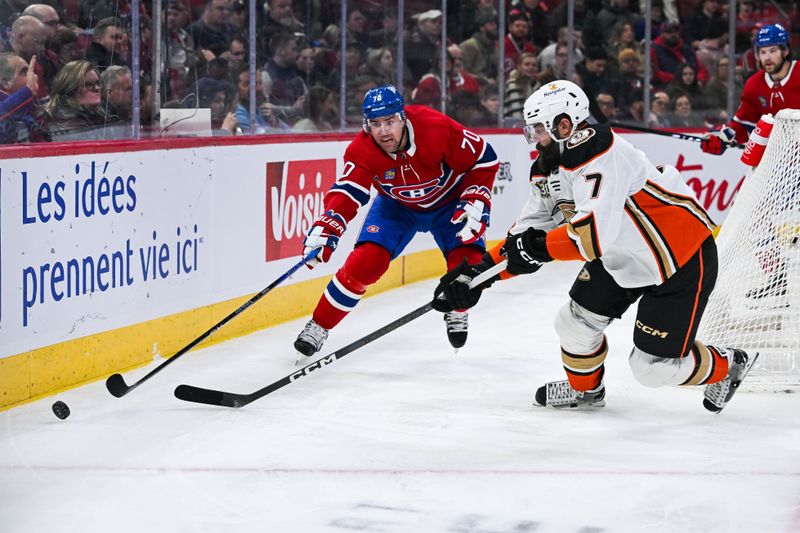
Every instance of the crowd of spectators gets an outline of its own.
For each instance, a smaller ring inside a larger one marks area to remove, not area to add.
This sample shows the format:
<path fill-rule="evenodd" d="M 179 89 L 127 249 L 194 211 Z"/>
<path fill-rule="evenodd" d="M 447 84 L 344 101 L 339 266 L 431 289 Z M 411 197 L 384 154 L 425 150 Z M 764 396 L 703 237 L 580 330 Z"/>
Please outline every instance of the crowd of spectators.
<path fill-rule="evenodd" d="M 439 2 L 406 0 L 402 51 L 398 47 L 397 3 L 387 0 L 351 0 L 347 6 L 344 58 L 341 53 L 341 3 L 312 0 L 258 0 L 256 14 L 255 116 L 250 114 L 249 7 L 247 0 L 162 0 L 160 47 L 154 44 L 152 1 L 139 3 L 139 108 L 142 137 L 162 134 L 154 108 L 210 108 L 213 134 L 320 132 L 360 127 L 363 92 L 385 83 L 397 83 L 399 70 L 406 101 L 442 109 L 468 126 L 480 127 L 521 125 L 523 104 L 528 95 L 543 84 L 568 76 L 567 0 L 505 0 L 505 35 L 499 35 L 498 0 L 467 0 L 448 2 L 446 40 L 442 42 L 442 15 Z M 651 84 L 644 86 L 644 0 L 574 0 L 573 79 L 589 94 L 596 120 L 630 121 L 655 127 L 713 127 L 726 121 L 729 60 L 735 60 L 734 109 L 745 79 L 758 69 L 750 40 L 762 24 L 777 21 L 797 25 L 797 20 L 783 20 L 779 4 L 750 0 L 737 0 L 735 50 L 728 50 L 728 3 L 720 0 L 651 0 Z M 25 0 L 0 0 L 0 143 L 129 138 L 132 133 L 133 102 L 131 0 L 56 0 L 33 4 Z M 444 50 L 445 92 L 442 96 L 442 46 Z M 159 90 L 154 90 L 154 65 L 158 70 Z M 344 107 L 340 109 L 340 90 L 345 83 Z M 644 109 L 645 93 L 650 94 L 650 110 Z"/>

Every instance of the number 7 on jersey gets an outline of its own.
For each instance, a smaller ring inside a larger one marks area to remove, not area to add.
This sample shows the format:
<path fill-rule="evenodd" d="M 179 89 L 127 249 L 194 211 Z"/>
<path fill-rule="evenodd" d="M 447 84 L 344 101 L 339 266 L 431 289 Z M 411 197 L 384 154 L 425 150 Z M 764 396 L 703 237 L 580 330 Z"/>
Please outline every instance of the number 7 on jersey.
<path fill-rule="evenodd" d="M 594 181 L 591 193 L 590 198 L 594 199 L 598 197 L 602 180 L 602 174 L 598 173 L 592 173 L 584 176 L 584 180 L 587 182 Z"/>

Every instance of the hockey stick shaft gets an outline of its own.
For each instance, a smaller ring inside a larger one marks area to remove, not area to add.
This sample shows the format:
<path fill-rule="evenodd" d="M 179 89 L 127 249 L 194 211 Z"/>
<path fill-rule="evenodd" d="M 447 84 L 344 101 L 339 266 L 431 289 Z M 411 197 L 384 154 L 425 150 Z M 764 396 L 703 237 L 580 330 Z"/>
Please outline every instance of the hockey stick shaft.
<path fill-rule="evenodd" d="M 339 359 L 423 315 L 432 309 L 431 303 L 429 302 L 424 305 L 363 337 L 342 348 L 331 353 L 303 367 L 289 375 L 276 381 L 269 385 L 249 394 L 242 394 L 225 392 L 180 384 L 173 392 L 177 398 L 186 401 L 197 403 L 236 408 L 242 407 L 260 398 L 278 390 L 302 377 Z"/>
<path fill-rule="evenodd" d="M 137 381 L 129 386 L 125 382 L 122 376 L 118 373 L 111 375 L 106 381 L 106 387 L 113 396 L 122 397 L 157 374 L 184 354 L 189 351 L 233 319 L 289 278 L 299 269 L 318 255 L 322 249 L 316 249 L 304 257 L 278 278 L 220 321 Z"/>
<path fill-rule="evenodd" d="M 624 129 L 674 138 L 684 140 L 688 140 L 696 142 L 701 142 L 704 138 L 700 136 L 688 134 L 678 132 L 674 132 L 656 129 L 626 124 L 611 121 L 606 124 L 615 128 Z M 732 147 L 743 149 L 745 145 L 732 142 L 727 144 Z"/>
<path fill-rule="evenodd" d="M 432 309 L 432 302 L 429 302 L 342 348 L 331 353 L 277 381 L 252 393 L 246 394 L 232 393 L 187 385 L 180 385 L 175 389 L 174 393 L 177 398 L 185 401 L 226 407 L 239 408 L 280 389 L 320 368 L 325 367 L 364 346 L 425 314 Z M 507 262 L 503 261 L 473 279 L 469 285 L 473 288 L 483 283 L 504 270 Z"/>

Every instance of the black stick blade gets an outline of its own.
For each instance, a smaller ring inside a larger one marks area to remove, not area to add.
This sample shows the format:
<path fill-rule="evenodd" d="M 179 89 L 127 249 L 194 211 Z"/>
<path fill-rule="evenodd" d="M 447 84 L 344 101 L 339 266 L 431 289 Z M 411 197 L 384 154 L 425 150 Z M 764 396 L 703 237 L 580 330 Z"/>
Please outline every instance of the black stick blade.
<path fill-rule="evenodd" d="M 221 391 L 208 389 L 182 384 L 175 388 L 174 394 L 176 398 L 186 401 L 211 405 L 238 408 L 245 404 L 235 399 L 240 395 L 225 393 Z"/>
<path fill-rule="evenodd" d="M 111 394 L 115 397 L 120 398 L 129 392 L 130 389 L 125 382 L 122 376 L 118 372 L 108 377 L 106 381 L 106 387 Z"/>

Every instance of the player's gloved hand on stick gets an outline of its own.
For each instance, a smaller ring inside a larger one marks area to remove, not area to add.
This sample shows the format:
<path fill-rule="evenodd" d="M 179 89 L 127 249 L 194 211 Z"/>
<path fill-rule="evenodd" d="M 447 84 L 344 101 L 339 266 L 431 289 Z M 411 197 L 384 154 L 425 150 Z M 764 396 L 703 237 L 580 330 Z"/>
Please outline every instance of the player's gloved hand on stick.
<path fill-rule="evenodd" d="M 488 188 L 484 186 L 473 185 L 464 190 L 457 205 L 453 216 L 450 221 L 455 224 L 463 222 L 464 226 L 457 234 L 460 240 L 465 244 L 470 244 L 480 239 L 489 224 L 491 204 L 491 194 Z"/>
<path fill-rule="evenodd" d="M 319 264 L 327 262 L 338 245 L 339 240 L 346 228 L 346 223 L 343 217 L 331 210 L 329 210 L 320 215 L 314 222 L 304 241 L 304 248 L 303 255 L 306 256 L 312 251 L 321 247 L 321 251 L 317 256 L 306 263 L 307 268 L 312 269 Z"/>
<path fill-rule="evenodd" d="M 469 283 L 476 277 L 496 264 L 489 254 L 484 254 L 482 262 L 474 265 L 469 265 L 466 259 L 455 268 L 447 273 L 442 277 L 434 292 L 434 299 L 432 305 L 435 310 L 445 313 L 450 311 L 467 309 L 476 305 L 480 298 L 482 291 L 497 280 L 500 276 L 495 276 L 475 287 L 470 290 Z M 439 298 L 441 294 L 443 299 Z"/>
<path fill-rule="evenodd" d="M 504 247 L 508 262 L 506 269 L 508 273 L 516 275 L 534 273 L 546 262 L 554 260 L 547 251 L 546 240 L 547 232 L 534 228 L 529 228 L 521 233 L 508 236 L 505 242 Z"/>
<path fill-rule="evenodd" d="M 723 126 L 720 130 L 709 133 L 703 136 L 701 143 L 701 151 L 715 155 L 722 155 L 728 147 L 735 143 L 736 133 L 731 127 Z"/>

